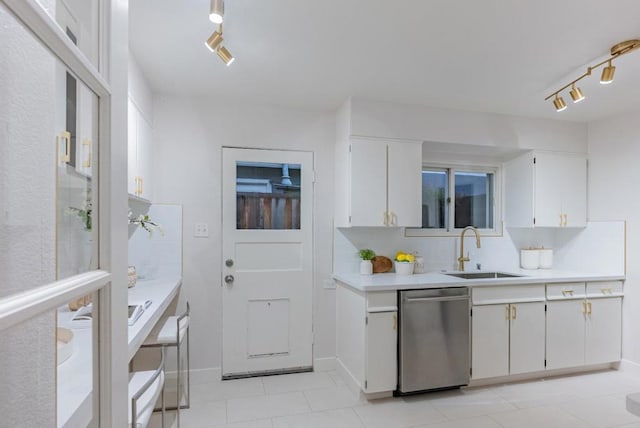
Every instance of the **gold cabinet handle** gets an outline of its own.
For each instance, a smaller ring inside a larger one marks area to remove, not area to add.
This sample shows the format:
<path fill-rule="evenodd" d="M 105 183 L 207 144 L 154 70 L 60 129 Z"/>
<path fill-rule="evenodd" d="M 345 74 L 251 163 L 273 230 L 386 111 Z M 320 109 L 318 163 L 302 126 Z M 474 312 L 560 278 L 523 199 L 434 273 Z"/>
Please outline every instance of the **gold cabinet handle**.
<path fill-rule="evenodd" d="M 587 313 L 587 306 L 586 302 L 583 301 L 582 304 L 583 308 L 583 312 L 582 310 L 583 315 L 586 315 Z"/>
<path fill-rule="evenodd" d="M 562 293 L 564 297 L 571 296 L 573 296 L 574 292 L 574 290 L 563 290 Z"/>
<path fill-rule="evenodd" d="M 383 212 L 383 224 L 386 226 L 388 226 L 388 214 L 385 210 L 385 212 Z"/>
<path fill-rule="evenodd" d="M 586 303 L 587 307 L 587 315 L 591 315 L 592 313 L 592 306 L 591 302 L 588 302 Z"/>
<path fill-rule="evenodd" d="M 140 178 L 141 177 L 137 176 L 135 178 L 135 186 L 136 184 L 135 193 L 138 197 L 139 196 L 141 192 L 140 189 Z"/>
<path fill-rule="evenodd" d="M 144 193 L 143 188 L 143 177 L 140 177 L 139 180 L 140 185 L 140 189 L 139 194 L 142 195 Z"/>
<path fill-rule="evenodd" d="M 563 221 L 563 213 L 560 213 L 559 215 L 560 219 L 560 223 L 559 225 L 560 227 L 564 226 Z"/>
<path fill-rule="evenodd" d="M 394 313 L 393 316 L 393 329 L 394 331 L 397 330 L 397 314 Z"/>
<path fill-rule="evenodd" d="M 511 305 L 511 319 L 514 320 L 515 320 L 517 316 L 517 312 L 516 307 L 515 305 Z"/>
<path fill-rule="evenodd" d="M 506 311 L 505 319 L 508 320 L 512 319 L 510 317 L 510 305 L 506 305 L 505 307 Z"/>
<path fill-rule="evenodd" d="M 70 162 L 71 144 L 71 133 L 68 131 L 64 131 L 61 133 L 61 137 L 65 142 L 65 152 L 61 158 L 61 162 Z"/>
<path fill-rule="evenodd" d="M 601 288 L 602 295 L 603 294 L 607 294 L 611 295 L 612 293 L 612 288 Z"/>
<path fill-rule="evenodd" d="M 563 226 L 566 227 L 567 225 L 568 220 L 566 219 L 568 218 L 566 213 L 563 214 L 564 219 Z"/>
<path fill-rule="evenodd" d="M 82 166 L 85 168 L 91 168 L 92 158 L 92 145 L 90 140 L 89 139 L 85 139 L 82 144 L 83 146 L 87 146 L 87 157 Z"/>

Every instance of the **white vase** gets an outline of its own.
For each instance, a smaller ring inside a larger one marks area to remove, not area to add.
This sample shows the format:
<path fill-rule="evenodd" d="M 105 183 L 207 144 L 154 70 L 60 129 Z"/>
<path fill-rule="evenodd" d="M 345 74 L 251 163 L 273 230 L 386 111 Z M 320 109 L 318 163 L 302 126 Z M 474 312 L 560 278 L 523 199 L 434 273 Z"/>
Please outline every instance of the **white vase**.
<path fill-rule="evenodd" d="M 361 260 L 360 265 L 360 274 L 363 275 L 372 275 L 373 273 L 373 265 L 371 261 L 369 260 Z"/>
<path fill-rule="evenodd" d="M 395 271 L 397 275 L 411 275 L 413 274 L 414 264 L 413 262 L 400 262 L 394 261 L 395 267 Z"/>

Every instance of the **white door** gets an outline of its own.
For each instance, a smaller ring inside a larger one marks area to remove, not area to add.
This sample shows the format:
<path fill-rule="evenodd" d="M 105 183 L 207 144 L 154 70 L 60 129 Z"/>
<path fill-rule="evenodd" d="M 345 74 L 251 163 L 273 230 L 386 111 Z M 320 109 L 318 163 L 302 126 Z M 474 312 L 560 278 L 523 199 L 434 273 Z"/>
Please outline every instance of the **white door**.
<path fill-rule="evenodd" d="M 570 367 L 576 367 L 584 364 L 585 336 L 585 300 L 567 300 L 565 301 L 551 301 L 547 303 L 547 342 L 546 346 L 547 364 L 547 369 L 556 369 Z"/>
<path fill-rule="evenodd" d="M 312 367 L 312 217 L 313 189 L 313 154 L 308 152 L 223 148 L 222 165 L 223 228 L 222 235 L 222 304 L 223 326 L 222 373 L 225 378 L 272 372 L 301 370 Z"/>
<path fill-rule="evenodd" d="M 510 307 L 507 303 L 503 305 L 491 305 L 473 306 L 472 313 L 472 378 L 477 379 L 509 375 L 509 329 Z"/>
<path fill-rule="evenodd" d="M 605 298 L 588 300 L 585 345 L 585 364 L 596 364 L 617 361 L 621 359 L 622 297 L 614 297 L 612 298 Z"/>
<path fill-rule="evenodd" d="M 531 302 L 527 303 L 511 304 L 510 343 L 510 366 L 509 370 L 510 374 L 529 373 L 527 372 L 542 371 L 545 369 L 545 302 Z"/>

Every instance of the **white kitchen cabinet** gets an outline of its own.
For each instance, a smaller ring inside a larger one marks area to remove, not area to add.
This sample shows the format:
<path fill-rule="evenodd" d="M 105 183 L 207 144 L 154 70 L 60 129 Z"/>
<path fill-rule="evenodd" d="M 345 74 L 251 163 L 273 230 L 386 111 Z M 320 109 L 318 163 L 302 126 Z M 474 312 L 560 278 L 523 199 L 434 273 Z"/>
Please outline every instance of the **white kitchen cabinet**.
<path fill-rule="evenodd" d="M 391 392 L 396 389 L 397 381 L 397 295 L 395 291 L 366 293 L 358 291 L 338 282 L 336 293 L 336 317 L 337 327 L 336 356 L 339 370 L 346 380 L 367 393 Z"/>
<path fill-rule="evenodd" d="M 128 106 L 128 193 L 136 197 L 151 200 L 152 196 L 152 182 L 151 178 L 152 156 L 152 129 L 149 123 L 139 110 L 133 101 L 129 98 Z"/>
<path fill-rule="evenodd" d="M 387 312 L 369 312 L 367 315 L 366 325 L 365 378 L 365 387 L 364 391 L 368 393 L 395 390 L 397 382 L 397 311 L 389 311 Z"/>
<path fill-rule="evenodd" d="M 547 314 L 547 369 L 553 369 L 598 364 L 619 361 L 621 356 L 622 300 L 622 281 L 602 282 L 548 285 L 547 290 L 548 305 Z"/>
<path fill-rule="evenodd" d="M 347 212 L 337 216 L 337 226 L 374 226 L 417 227 L 421 226 L 421 187 L 422 153 L 421 142 L 388 142 L 373 140 L 361 140 L 351 139 L 349 146 L 347 169 L 347 195 L 344 208 Z"/>
<path fill-rule="evenodd" d="M 507 226 L 514 227 L 586 227 L 587 166 L 586 155 L 552 152 L 529 152 L 505 164 L 505 221 Z"/>
<path fill-rule="evenodd" d="M 544 370 L 545 348 L 545 298 L 543 285 L 520 285 L 513 287 L 486 287 L 474 289 L 472 293 L 472 379 L 479 379 L 540 371 Z"/>

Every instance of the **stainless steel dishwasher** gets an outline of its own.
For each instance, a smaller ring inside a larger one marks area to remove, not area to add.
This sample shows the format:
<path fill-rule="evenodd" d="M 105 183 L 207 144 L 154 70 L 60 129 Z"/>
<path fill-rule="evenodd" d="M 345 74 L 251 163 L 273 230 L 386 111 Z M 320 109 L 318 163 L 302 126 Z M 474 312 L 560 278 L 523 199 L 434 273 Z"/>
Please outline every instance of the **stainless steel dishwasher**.
<path fill-rule="evenodd" d="M 469 289 L 465 287 L 446 288 L 400 291 L 399 365 L 398 394 L 406 394 L 429 390 L 451 388 L 468 385 L 470 377 L 470 316 Z"/>

